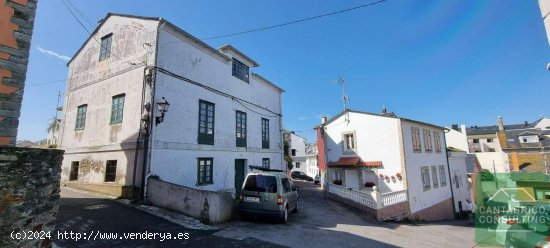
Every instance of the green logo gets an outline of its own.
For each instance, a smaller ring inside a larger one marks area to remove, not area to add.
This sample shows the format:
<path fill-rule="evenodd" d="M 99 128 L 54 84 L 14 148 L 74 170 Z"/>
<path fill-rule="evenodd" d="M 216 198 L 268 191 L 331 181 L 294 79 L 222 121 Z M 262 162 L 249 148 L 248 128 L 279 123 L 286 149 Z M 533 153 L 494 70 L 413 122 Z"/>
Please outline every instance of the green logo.
<path fill-rule="evenodd" d="M 475 229 L 475 238 L 478 246 L 532 247 L 550 247 L 550 180 L 547 175 L 540 173 L 515 172 L 507 173 L 493 173 L 483 169 L 475 179 L 475 189 L 474 193 L 475 205 L 474 209 Z"/>

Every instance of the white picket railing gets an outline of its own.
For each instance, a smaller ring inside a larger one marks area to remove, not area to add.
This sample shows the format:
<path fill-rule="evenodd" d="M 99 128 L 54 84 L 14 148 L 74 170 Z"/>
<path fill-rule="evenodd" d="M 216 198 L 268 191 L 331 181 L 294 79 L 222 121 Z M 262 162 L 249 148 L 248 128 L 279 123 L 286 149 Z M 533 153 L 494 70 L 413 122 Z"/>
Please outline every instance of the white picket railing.
<path fill-rule="evenodd" d="M 401 190 L 403 191 L 398 191 L 381 194 L 382 206 L 385 207 L 389 206 L 403 202 L 407 201 L 407 191 L 405 190 Z"/>
<path fill-rule="evenodd" d="M 377 203 L 372 194 L 370 193 L 355 190 L 343 187 L 338 185 L 333 184 L 329 184 L 329 192 L 337 195 L 343 198 L 344 198 L 348 199 L 365 206 L 375 209 L 377 209 Z"/>

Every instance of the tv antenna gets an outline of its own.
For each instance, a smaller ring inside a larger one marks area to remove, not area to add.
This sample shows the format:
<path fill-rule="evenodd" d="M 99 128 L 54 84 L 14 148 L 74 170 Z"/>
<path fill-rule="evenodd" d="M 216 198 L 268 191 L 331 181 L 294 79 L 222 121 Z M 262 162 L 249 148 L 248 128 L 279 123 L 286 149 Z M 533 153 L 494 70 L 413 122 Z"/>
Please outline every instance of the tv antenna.
<path fill-rule="evenodd" d="M 347 105 L 350 101 L 350 99 L 346 94 L 346 83 L 344 78 L 340 77 L 338 77 L 338 79 L 331 82 L 333 84 L 334 84 L 338 85 L 342 87 L 342 102 L 344 107 L 344 111 L 346 111 L 348 110 Z M 349 121 L 348 115 L 346 112 L 346 121 Z"/>

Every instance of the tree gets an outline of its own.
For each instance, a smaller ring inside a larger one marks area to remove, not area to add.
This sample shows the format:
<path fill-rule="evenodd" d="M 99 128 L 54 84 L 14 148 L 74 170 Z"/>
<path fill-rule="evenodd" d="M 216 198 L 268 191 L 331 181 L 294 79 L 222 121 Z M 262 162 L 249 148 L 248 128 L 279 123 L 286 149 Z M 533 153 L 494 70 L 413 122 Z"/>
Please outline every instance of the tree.
<path fill-rule="evenodd" d="M 293 168 L 292 159 L 290 155 L 289 154 L 290 146 L 287 140 L 285 140 L 284 143 L 284 160 L 286 161 L 288 170 L 291 170 Z"/>

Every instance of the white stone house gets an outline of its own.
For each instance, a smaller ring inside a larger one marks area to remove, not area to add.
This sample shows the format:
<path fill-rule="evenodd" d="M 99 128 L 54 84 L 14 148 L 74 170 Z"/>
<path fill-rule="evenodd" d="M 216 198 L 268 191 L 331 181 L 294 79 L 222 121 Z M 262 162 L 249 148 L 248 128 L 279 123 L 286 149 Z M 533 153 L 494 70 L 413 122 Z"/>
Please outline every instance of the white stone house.
<path fill-rule="evenodd" d="M 116 196 L 123 195 L 132 189 L 147 187 L 147 178 L 152 176 L 164 182 L 189 188 L 213 192 L 221 191 L 235 193 L 241 186 L 249 165 L 259 165 L 283 170 L 281 119 L 281 95 L 284 90 L 252 71 L 259 64 L 230 45 L 214 48 L 162 18 L 144 17 L 109 13 L 100 23 L 98 27 L 69 62 L 69 78 L 66 90 L 61 145 L 66 150 L 63 165 L 62 182 L 68 186 L 107 193 Z M 164 115 L 159 112 L 158 103 L 163 103 L 163 97 L 169 104 L 168 111 Z"/>
<path fill-rule="evenodd" d="M 317 161 L 318 161 L 318 155 L 317 144 L 315 143 L 311 143 L 306 146 L 306 150 L 305 154 L 306 158 L 306 174 L 312 177 L 319 175 L 319 169 Z"/>
<path fill-rule="evenodd" d="M 468 154 L 464 151 L 458 149 L 452 148 L 448 148 L 447 150 L 449 161 L 450 174 L 451 180 L 450 180 L 452 188 L 455 207 L 456 212 L 459 213 L 466 210 L 466 200 L 473 200 L 472 188 L 472 184 L 468 177 L 467 164 L 468 160 L 467 158 Z"/>
<path fill-rule="evenodd" d="M 425 220 L 449 219 L 454 217 L 447 156 L 445 149 L 444 128 L 431 124 L 399 117 L 392 113 L 376 114 L 351 110 L 347 110 L 316 127 L 324 141 L 318 143 L 319 152 L 324 151 L 327 168 L 326 186 L 330 195 L 364 208 L 379 219 L 398 218 L 408 216 Z"/>
<path fill-rule="evenodd" d="M 292 167 L 291 172 L 298 171 L 302 172 L 309 176 L 313 177 L 315 176 L 314 172 L 310 166 L 307 162 L 307 157 L 306 150 L 308 143 L 306 139 L 298 135 L 291 131 L 286 131 L 284 135 L 285 139 L 289 144 L 289 154 L 292 159 Z"/>

